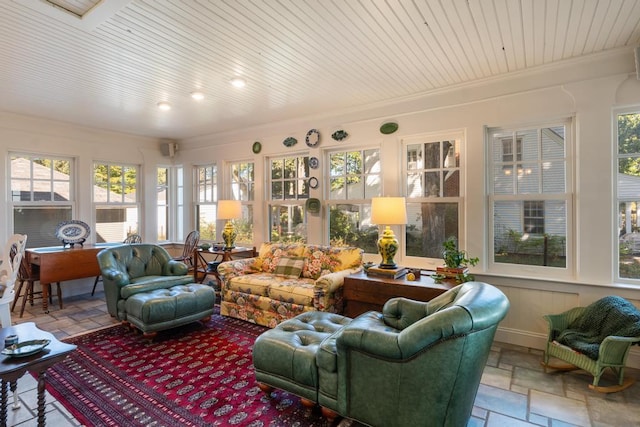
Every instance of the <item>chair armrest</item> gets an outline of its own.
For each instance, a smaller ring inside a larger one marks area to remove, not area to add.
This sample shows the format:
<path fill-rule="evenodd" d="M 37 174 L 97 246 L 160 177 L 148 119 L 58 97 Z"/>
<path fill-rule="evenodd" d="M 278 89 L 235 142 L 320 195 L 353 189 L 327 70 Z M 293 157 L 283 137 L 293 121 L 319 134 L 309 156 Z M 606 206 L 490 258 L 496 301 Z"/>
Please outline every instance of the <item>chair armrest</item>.
<path fill-rule="evenodd" d="M 122 271 L 118 269 L 114 268 L 104 268 L 101 273 L 103 280 L 108 280 L 119 286 L 123 286 L 130 283 L 130 279 L 129 275 Z"/>
<path fill-rule="evenodd" d="M 163 275 L 172 276 L 180 276 L 188 274 L 189 268 L 185 263 L 174 259 L 168 261 L 165 265 L 163 269 Z"/>
<path fill-rule="evenodd" d="M 342 311 L 342 290 L 345 277 L 361 270 L 358 268 L 352 268 L 326 274 L 315 280 L 314 287 L 314 299 L 313 304 L 317 311 L 327 311 L 341 313 Z"/>
<path fill-rule="evenodd" d="M 398 331 L 386 325 L 383 320 L 381 312 L 370 311 L 362 314 L 354 319 L 353 321 L 344 327 L 338 336 L 336 343 L 339 353 L 353 350 L 376 355 L 392 359 L 401 360 L 402 354 L 398 342 Z"/>
<path fill-rule="evenodd" d="M 557 336 L 561 332 L 568 328 L 570 324 L 574 322 L 583 312 L 585 309 L 585 307 L 575 307 L 571 309 L 562 313 L 545 315 L 543 317 L 548 323 L 549 327 L 548 332 L 548 341 L 553 341 Z"/>
<path fill-rule="evenodd" d="M 598 354 L 600 362 L 603 363 L 616 365 L 624 365 L 624 363 L 630 347 L 632 344 L 640 342 L 640 337 L 607 336 L 600 345 Z"/>
<path fill-rule="evenodd" d="M 217 272 L 222 282 L 222 288 L 227 287 L 229 280 L 237 276 L 254 273 L 258 272 L 254 266 L 258 258 L 254 257 L 252 258 L 245 258 L 223 262 L 218 265 Z"/>

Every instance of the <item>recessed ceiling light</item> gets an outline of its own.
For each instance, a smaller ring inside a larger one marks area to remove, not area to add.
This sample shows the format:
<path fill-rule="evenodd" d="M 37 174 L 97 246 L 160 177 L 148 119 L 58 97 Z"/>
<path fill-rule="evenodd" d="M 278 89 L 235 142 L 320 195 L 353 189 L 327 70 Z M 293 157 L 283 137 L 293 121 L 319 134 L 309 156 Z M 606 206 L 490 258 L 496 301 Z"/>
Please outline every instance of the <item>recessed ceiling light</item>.
<path fill-rule="evenodd" d="M 205 96 L 204 93 L 196 91 L 190 93 L 191 97 L 195 100 L 200 100 L 204 99 Z"/>
<path fill-rule="evenodd" d="M 158 108 L 163 111 L 167 111 L 171 109 L 171 105 L 167 102 L 163 102 L 158 102 L 157 105 Z"/>
<path fill-rule="evenodd" d="M 246 85 L 246 81 L 244 79 L 238 78 L 234 78 L 229 82 L 235 87 L 241 88 L 245 86 Z"/>

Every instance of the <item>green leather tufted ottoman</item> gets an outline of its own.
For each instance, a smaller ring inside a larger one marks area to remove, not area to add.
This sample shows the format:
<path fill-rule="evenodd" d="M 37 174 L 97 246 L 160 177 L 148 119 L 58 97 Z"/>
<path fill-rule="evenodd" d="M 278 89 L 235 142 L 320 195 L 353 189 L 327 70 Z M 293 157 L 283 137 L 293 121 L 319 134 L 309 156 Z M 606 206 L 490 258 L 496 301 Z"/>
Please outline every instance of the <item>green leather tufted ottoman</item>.
<path fill-rule="evenodd" d="M 309 311 L 281 323 L 274 328 L 263 333 L 257 338 L 253 348 L 253 361 L 256 378 L 260 386 L 265 392 L 269 392 L 273 387 L 284 390 L 300 396 L 305 404 L 311 404 L 318 401 L 318 371 L 316 365 L 316 355 L 320 347 L 321 342 L 351 322 L 351 318 L 327 312 Z"/>
<path fill-rule="evenodd" d="M 214 289 L 206 285 L 192 283 L 184 285 L 178 285 L 165 289 L 158 289 L 133 295 L 126 300 L 126 321 L 141 330 L 146 337 L 153 338 L 158 331 L 175 327 L 200 320 L 208 321 L 213 313 L 216 295 Z"/>

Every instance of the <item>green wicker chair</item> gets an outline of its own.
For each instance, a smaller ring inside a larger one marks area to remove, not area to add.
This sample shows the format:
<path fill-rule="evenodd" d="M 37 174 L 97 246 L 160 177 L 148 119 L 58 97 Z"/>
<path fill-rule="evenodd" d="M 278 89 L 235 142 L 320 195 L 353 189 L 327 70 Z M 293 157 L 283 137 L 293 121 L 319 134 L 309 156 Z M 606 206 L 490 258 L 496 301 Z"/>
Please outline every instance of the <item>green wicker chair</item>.
<path fill-rule="evenodd" d="M 640 341 L 640 336 L 631 337 L 613 336 L 606 337 L 599 346 L 598 358 L 595 360 L 565 345 L 558 343 L 556 339 L 560 333 L 569 328 L 570 325 L 580 317 L 587 307 L 577 307 L 560 314 L 543 316 L 549 325 L 549 332 L 542 364 L 546 373 L 548 369 L 567 371 L 571 370 L 582 369 L 594 376 L 593 382 L 589 385 L 590 389 L 600 392 L 609 393 L 625 390 L 635 382 L 633 378 L 624 379 L 624 370 L 626 361 L 631 345 Z M 617 376 L 618 384 L 609 386 L 599 386 L 599 381 L 606 368 L 610 368 Z M 550 357 L 554 357 L 568 363 L 549 363 Z"/>

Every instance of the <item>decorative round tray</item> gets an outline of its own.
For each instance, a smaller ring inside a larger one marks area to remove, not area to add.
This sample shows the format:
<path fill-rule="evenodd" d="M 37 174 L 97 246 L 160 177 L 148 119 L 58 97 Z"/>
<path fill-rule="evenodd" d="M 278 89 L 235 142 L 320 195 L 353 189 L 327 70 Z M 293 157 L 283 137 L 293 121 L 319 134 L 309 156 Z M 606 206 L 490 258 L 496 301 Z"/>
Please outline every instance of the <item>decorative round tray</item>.
<path fill-rule="evenodd" d="M 12 357 L 24 357 L 32 355 L 37 353 L 44 349 L 51 341 L 47 339 L 42 339 L 40 340 L 32 340 L 26 341 L 11 345 L 5 348 L 0 352 L 3 354 Z"/>
<path fill-rule="evenodd" d="M 78 220 L 71 220 L 59 223 L 56 230 L 56 237 L 66 244 L 83 243 L 88 237 L 91 231 L 89 225 L 82 221 Z"/>

